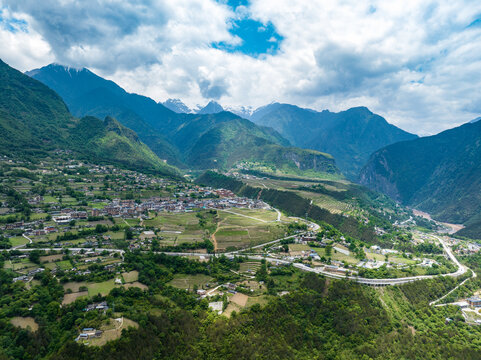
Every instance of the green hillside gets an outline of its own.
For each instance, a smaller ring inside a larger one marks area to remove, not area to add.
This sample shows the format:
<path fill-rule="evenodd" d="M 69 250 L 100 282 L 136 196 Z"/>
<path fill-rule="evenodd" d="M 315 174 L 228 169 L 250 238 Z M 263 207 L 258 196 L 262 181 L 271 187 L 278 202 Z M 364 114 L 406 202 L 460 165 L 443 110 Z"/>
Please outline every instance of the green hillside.
<path fill-rule="evenodd" d="M 0 128 L 2 136 L 0 143 L 0 152 L 5 153 L 26 153 L 47 151 L 67 145 L 66 139 L 70 130 L 74 124 L 74 119 L 69 113 L 65 104 L 57 94 L 41 83 L 24 75 L 20 72 L 13 69 L 0 60 Z"/>
<path fill-rule="evenodd" d="M 89 116 L 79 120 L 71 115 L 63 100 L 52 90 L 38 81 L 31 78 L 12 68 L 0 60 L 0 127 L 2 134 L 2 140 L 0 144 L 0 152 L 6 154 L 15 154 L 44 155 L 51 150 L 60 149 L 70 150 L 77 152 L 79 156 L 93 160 L 123 165 L 131 168 L 155 171 L 170 176 L 178 176 L 178 171 L 174 168 L 167 165 L 153 153 L 146 145 L 142 143 L 134 132 L 126 128 L 110 117 L 103 121 Z"/>
<path fill-rule="evenodd" d="M 462 232 L 481 237 L 481 231 L 470 232 L 468 228 L 476 225 L 479 231 L 479 216 L 481 209 L 481 122 L 464 125 L 441 133 L 437 135 L 391 145 L 376 152 L 361 172 L 361 182 L 374 189 L 379 190 L 404 203 L 418 208 L 431 214 L 437 219 L 448 222 L 457 223 L 465 223 L 469 227 Z"/>
<path fill-rule="evenodd" d="M 321 112 L 301 108 L 287 104 L 274 103 L 261 108 L 254 112 L 251 118 L 256 124 L 272 127 L 291 142 L 295 146 L 322 151 L 333 155 L 340 170 L 351 179 L 357 179 L 359 171 L 373 152 L 387 145 L 400 141 L 416 138 L 416 135 L 410 134 L 390 124 L 382 117 L 373 113 L 363 106 L 336 113 L 325 110 Z"/>
<path fill-rule="evenodd" d="M 138 136 L 131 130 L 123 126 L 116 120 L 110 117 L 106 117 L 104 122 L 94 117 L 84 117 L 78 121 L 69 138 L 76 148 L 81 150 L 82 154 L 86 155 L 96 161 L 109 161 L 113 158 L 116 163 L 124 165 L 129 168 L 142 170 L 159 172 L 166 175 L 179 174 L 178 170 L 174 167 L 166 164 L 153 153 L 152 150 L 139 140 Z"/>

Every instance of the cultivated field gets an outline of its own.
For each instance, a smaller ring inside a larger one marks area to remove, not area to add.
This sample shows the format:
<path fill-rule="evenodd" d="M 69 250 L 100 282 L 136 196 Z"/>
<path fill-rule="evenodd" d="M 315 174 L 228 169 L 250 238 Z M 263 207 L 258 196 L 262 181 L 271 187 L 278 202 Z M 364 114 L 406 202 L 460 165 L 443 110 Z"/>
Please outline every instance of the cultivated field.
<path fill-rule="evenodd" d="M 191 275 L 183 274 L 175 274 L 173 279 L 168 284 L 174 287 L 181 289 L 193 289 L 194 285 L 197 285 L 198 288 L 202 288 L 205 284 L 209 283 L 213 280 L 210 276 L 202 274 Z"/>

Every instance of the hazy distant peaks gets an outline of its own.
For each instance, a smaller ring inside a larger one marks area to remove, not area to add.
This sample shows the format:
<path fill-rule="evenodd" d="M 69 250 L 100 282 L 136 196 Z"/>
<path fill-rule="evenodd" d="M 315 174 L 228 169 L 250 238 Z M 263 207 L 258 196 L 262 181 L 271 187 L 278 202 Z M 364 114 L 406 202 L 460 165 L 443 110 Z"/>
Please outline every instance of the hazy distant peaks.
<path fill-rule="evenodd" d="M 224 110 L 222 106 L 216 102 L 212 100 L 204 107 L 196 111 L 199 114 L 213 114 L 222 112 Z"/>
<path fill-rule="evenodd" d="M 169 109 L 177 113 L 190 113 L 193 111 L 179 99 L 169 99 L 162 103 L 162 104 Z"/>
<path fill-rule="evenodd" d="M 177 113 L 186 113 L 209 114 L 215 114 L 224 111 L 224 108 L 220 104 L 213 100 L 203 107 L 198 105 L 196 109 L 191 109 L 184 103 L 179 99 L 169 99 L 162 103 L 164 106 Z"/>

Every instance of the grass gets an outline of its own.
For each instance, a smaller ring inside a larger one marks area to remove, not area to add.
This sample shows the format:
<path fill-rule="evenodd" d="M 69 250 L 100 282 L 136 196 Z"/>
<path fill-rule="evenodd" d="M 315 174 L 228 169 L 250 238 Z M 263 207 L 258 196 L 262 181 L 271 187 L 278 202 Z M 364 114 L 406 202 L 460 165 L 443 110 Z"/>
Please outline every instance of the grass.
<path fill-rule="evenodd" d="M 55 254 L 53 255 L 41 256 L 40 259 L 41 262 L 51 262 L 60 260 L 64 257 L 63 256 L 62 254 Z"/>
<path fill-rule="evenodd" d="M 10 320 L 10 321 L 12 325 L 25 329 L 29 329 L 34 332 L 38 330 L 38 325 L 32 317 L 15 317 Z"/>
<path fill-rule="evenodd" d="M 128 283 L 137 281 L 138 279 L 139 274 L 138 271 L 134 270 L 135 271 L 126 272 L 122 273 L 122 276 L 125 282 Z"/>
<path fill-rule="evenodd" d="M 332 248 L 331 259 L 334 260 L 345 262 L 349 264 L 356 264 L 360 261 L 353 256 L 351 255 L 346 255 L 336 251 Z M 327 257 L 325 254 L 325 249 L 323 248 L 313 248 L 318 254 L 321 257 Z"/>
<path fill-rule="evenodd" d="M 39 267 L 37 264 L 30 262 L 27 257 L 26 259 L 22 259 L 18 262 L 5 261 L 4 266 L 7 269 L 12 269 L 10 270 L 16 271 L 31 268 L 35 268 Z"/>
<path fill-rule="evenodd" d="M 124 219 L 129 225 L 130 226 L 135 226 L 139 225 L 139 220 L 138 218 L 135 218 L 131 219 Z"/>
<path fill-rule="evenodd" d="M 124 317 L 122 317 L 121 323 L 114 319 L 108 319 L 110 320 L 99 328 L 103 331 L 101 337 L 97 338 L 91 338 L 85 342 L 90 346 L 104 346 L 107 342 L 115 340 L 120 338 L 122 334 L 122 330 L 130 327 L 137 328 L 139 327 L 138 323 Z"/>
<path fill-rule="evenodd" d="M 105 203 L 106 202 L 89 202 L 88 205 L 91 208 L 98 209 L 102 209 L 109 204 Z"/>
<path fill-rule="evenodd" d="M 22 236 L 17 236 L 19 237 L 13 237 L 9 239 L 13 247 L 27 244 L 30 241 Z"/>
<path fill-rule="evenodd" d="M 244 236 L 248 236 L 249 234 L 247 230 L 221 230 L 216 233 L 216 236 L 220 237 L 224 236 L 227 237 Z"/>
<path fill-rule="evenodd" d="M 97 283 L 90 283 L 87 285 L 89 297 L 92 297 L 98 294 L 105 296 L 109 294 L 111 290 L 115 287 L 114 279 L 111 279 L 106 281 Z"/>
<path fill-rule="evenodd" d="M 289 247 L 289 251 L 310 251 L 310 247 L 308 245 L 300 244 L 289 244 L 288 247 Z"/>
<path fill-rule="evenodd" d="M 283 224 L 276 222 L 267 222 L 263 219 L 271 219 L 275 216 L 277 220 L 277 213 L 263 210 L 234 209 L 237 213 L 253 217 L 251 218 L 233 214 L 229 212 L 219 212 L 219 218 L 218 229 L 215 235 L 219 249 L 225 249 L 230 247 L 239 248 L 245 247 L 251 245 L 257 245 L 277 239 L 284 236 L 286 228 Z"/>
<path fill-rule="evenodd" d="M 97 283 L 79 282 L 69 282 L 64 284 L 63 286 L 65 290 L 70 288 L 74 292 L 79 292 L 80 287 L 86 286 L 88 290 L 88 297 L 92 297 L 100 293 L 102 296 L 106 296 L 115 286 L 114 279 L 111 279 L 106 281 Z"/>
<path fill-rule="evenodd" d="M 44 196 L 44 198 L 43 202 L 46 203 L 58 203 L 58 202 L 57 198 L 56 198 L 52 196 Z"/>
<path fill-rule="evenodd" d="M 210 282 L 214 279 L 209 276 L 202 274 L 191 275 L 183 274 L 175 274 L 173 279 L 167 284 L 180 289 L 193 289 L 194 285 L 197 285 L 197 287 L 201 288 L 205 286 L 205 284 Z"/>
<path fill-rule="evenodd" d="M 115 240 L 123 240 L 125 235 L 123 231 L 114 232 L 110 231 L 111 232 L 107 232 L 106 235 L 111 236 L 112 239 Z"/>
<path fill-rule="evenodd" d="M 85 291 L 81 292 L 76 292 L 69 294 L 65 294 L 62 303 L 62 305 L 67 305 L 72 303 L 76 301 L 77 299 L 88 298 L 88 291 Z"/>
<path fill-rule="evenodd" d="M 261 265 L 260 262 L 244 262 L 240 264 L 239 272 L 247 272 L 250 270 L 251 272 L 255 272 L 259 269 Z"/>
<path fill-rule="evenodd" d="M 115 285 L 115 279 L 111 279 L 106 281 L 96 283 L 86 282 L 70 282 L 63 284 L 64 290 L 71 289 L 73 293 L 78 293 L 80 288 L 84 286 L 87 287 L 87 293 L 89 298 L 90 298 L 98 294 L 104 296 L 108 295 L 113 288 L 123 286 L 127 288 L 132 287 L 138 287 L 142 289 L 147 289 L 147 286 L 137 281 L 128 284 L 122 285 Z M 131 276 L 133 277 L 133 273 Z"/>
<path fill-rule="evenodd" d="M 72 267 L 72 265 L 70 261 L 68 260 L 65 260 L 61 261 L 55 262 L 56 266 L 61 269 L 64 270 L 71 269 Z"/>
<path fill-rule="evenodd" d="M 48 214 L 46 213 L 34 213 L 30 216 L 32 221 L 33 220 L 45 219 Z"/>
<path fill-rule="evenodd" d="M 246 306 L 249 307 L 253 305 L 258 304 L 262 306 L 266 305 L 269 301 L 269 296 L 265 295 L 260 295 L 262 296 L 249 296 Z"/>

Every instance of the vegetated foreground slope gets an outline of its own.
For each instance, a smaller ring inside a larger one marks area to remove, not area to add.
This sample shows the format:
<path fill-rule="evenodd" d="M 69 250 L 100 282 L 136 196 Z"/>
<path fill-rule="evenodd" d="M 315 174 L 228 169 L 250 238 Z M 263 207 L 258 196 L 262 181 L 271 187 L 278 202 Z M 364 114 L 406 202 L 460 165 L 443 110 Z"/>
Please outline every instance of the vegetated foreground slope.
<path fill-rule="evenodd" d="M 467 227 L 459 233 L 481 238 L 481 122 L 465 124 L 459 127 L 445 131 L 437 135 L 399 143 L 388 146 L 374 153 L 360 175 L 360 182 L 372 188 L 381 191 L 406 204 L 418 208 L 431 214 L 438 220 L 455 223 L 465 223 Z"/>
<path fill-rule="evenodd" d="M 341 171 L 351 179 L 357 179 L 359 171 L 373 152 L 387 145 L 400 141 L 413 139 L 418 136 L 406 132 L 390 124 L 382 117 L 373 113 L 363 106 L 336 113 L 325 110 L 321 112 L 286 104 L 273 103 L 255 111 L 251 117 L 252 121 L 260 125 L 272 127 L 285 137 L 295 146 L 323 151 L 333 155 Z"/>
<path fill-rule="evenodd" d="M 16 154 L 45 155 L 50 151 L 57 149 L 70 150 L 78 153 L 80 157 L 98 161 L 124 165 L 131 168 L 156 171 L 167 176 L 177 176 L 178 171 L 174 168 L 163 163 L 148 147 L 141 143 L 135 133 L 121 125 L 112 118 L 107 118 L 103 121 L 92 117 L 87 117 L 80 120 L 70 114 L 67 107 L 60 97 L 52 90 L 40 82 L 25 75 L 0 61 L 0 127 L 2 138 L 0 142 L 0 152 L 8 154 Z"/>
<path fill-rule="evenodd" d="M 41 346 L 41 338 L 28 333 L 8 343 L 8 348 L 0 351 L 11 353 L 19 345 L 25 345 L 26 354 L 36 350 L 49 354 L 51 359 L 145 359 L 158 358 L 181 359 L 417 359 L 425 358 L 440 359 L 478 359 L 480 327 L 470 327 L 461 321 L 459 311 L 451 307 L 433 308 L 428 306 L 428 302 L 444 294 L 455 285 L 452 279 L 424 281 L 392 288 L 376 289 L 342 280 L 330 281 L 311 273 L 300 276 L 288 295 L 272 297 L 265 306 L 255 305 L 230 317 L 216 316 L 206 311 L 206 300 L 197 300 L 192 294 L 165 285 L 175 271 L 204 271 L 203 267 L 221 268 L 219 264 L 202 264 L 163 255 L 147 254 L 129 254 L 129 261 L 138 266 L 141 280 L 150 286 L 150 292 L 115 289 L 106 299 L 142 326 L 124 332 L 121 339 L 110 342 L 99 348 L 77 343 L 68 338 L 60 338 L 57 334 L 63 331 L 73 338 L 72 323 L 83 316 L 81 301 L 60 309 L 61 322 L 45 311 L 41 318 L 47 325 L 44 331 L 51 333 L 52 346 Z M 267 286 L 275 292 L 281 284 L 282 276 L 268 275 Z M 53 298 L 57 289 L 52 284 L 49 297 Z M 446 317 L 455 318 L 448 324 L 444 323 Z M 15 336 L 19 330 L 13 329 Z"/>
<path fill-rule="evenodd" d="M 230 168 L 238 161 L 253 161 L 294 173 L 302 173 L 306 171 L 336 173 L 338 172 L 332 157 L 322 153 L 291 148 L 289 142 L 278 133 L 270 128 L 262 127 L 231 113 L 222 111 L 214 114 L 178 114 L 149 98 L 134 94 L 130 94 L 111 81 L 105 80 L 86 69 L 78 70 L 56 65 L 51 65 L 27 73 L 45 83 L 60 94 L 74 114 L 78 116 L 90 115 L 99 117 L 114 116 L 124 125 L 136 131 L 141 139 L 161 158 L 173 164 L 190 168 L 203 169 L 213 168 L 224 169 Z M 210 107 L 216 106 L 212 103 Z"/>

